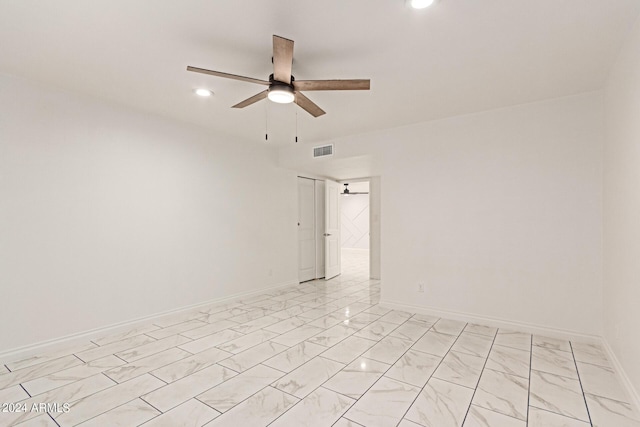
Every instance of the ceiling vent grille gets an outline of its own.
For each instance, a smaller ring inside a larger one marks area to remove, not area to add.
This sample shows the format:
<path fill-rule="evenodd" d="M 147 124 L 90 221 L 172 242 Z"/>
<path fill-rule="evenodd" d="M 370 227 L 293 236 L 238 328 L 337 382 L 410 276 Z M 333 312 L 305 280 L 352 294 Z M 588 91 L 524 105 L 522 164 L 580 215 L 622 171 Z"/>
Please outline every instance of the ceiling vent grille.
<path fill-rule="evenodd" d="M 329 144 L 331 145 L 327 145 L 313 148 L 313 156 L 314 158 L 327 156 L 332 156 L 333 154 L 333 144 Z"/>

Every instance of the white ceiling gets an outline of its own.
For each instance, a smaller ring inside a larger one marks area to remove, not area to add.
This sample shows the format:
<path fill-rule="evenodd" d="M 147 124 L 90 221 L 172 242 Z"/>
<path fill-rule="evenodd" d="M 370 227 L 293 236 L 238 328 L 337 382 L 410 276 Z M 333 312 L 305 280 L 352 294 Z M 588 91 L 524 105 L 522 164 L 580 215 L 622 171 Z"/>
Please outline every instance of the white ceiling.
<path fill-rule="evenodd" d="M 297 118 L 300 141 L 311 142 L 454 115 L 600 89 L 612 63 L 640 9 L 639 0 L 440 0 L 431 8 L 419 11 L 408 8 L 402 0 L 191 0 L 187 1 L 149 0 L 1 0 L 0 11 L 0 72 L 21 76 L 209 128 L 238 139 L 262 143 L 267 122 L 270 143 L 293 144 Z M 186 72 L 187 64 L 266 80 L 271 72 L 271 36 L 275 34 L 295 40 L 293 73 L 297 79 L 371 78 L 372 91 L 306 93 L 328 113 L 316 120 L 294 105 L 277 105 L 265 100 L 239 111 L 230 106 L 262 90 L 262 86 Z M 191 93 L 196 87 L 208 87 L 216 96 L 204 100 Z"/>

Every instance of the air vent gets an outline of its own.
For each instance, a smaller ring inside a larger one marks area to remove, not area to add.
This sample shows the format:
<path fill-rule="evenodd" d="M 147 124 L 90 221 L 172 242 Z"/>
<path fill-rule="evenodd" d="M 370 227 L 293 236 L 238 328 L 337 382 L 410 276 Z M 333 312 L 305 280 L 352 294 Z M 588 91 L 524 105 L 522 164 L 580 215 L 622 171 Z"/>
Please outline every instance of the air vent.
<path fill-rule="evenodd" d="M 313 152 L 313 156 L 314 158 L 318 157 L 329 156 L 333 155 L 333 144 L 318 147 L 314 147 Z"/>

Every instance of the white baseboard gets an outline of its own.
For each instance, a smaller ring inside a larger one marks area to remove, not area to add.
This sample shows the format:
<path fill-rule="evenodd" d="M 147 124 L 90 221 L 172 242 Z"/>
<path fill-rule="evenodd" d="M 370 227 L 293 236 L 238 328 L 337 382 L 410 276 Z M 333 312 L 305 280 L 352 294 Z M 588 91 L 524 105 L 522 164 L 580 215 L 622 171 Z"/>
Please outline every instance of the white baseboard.
<path fill-rule="evenodd" d="M 100 336 L 115 334 L 125 331 L 139 325 L 152 323 L 153 321 L 166 316 L 173 315 L 207 305 L 224 303 L 261 294 L 273 290 L 299 284 L 296 280 L 278 284 L 257 290 L 234 294 L 226 297 L 214 299 L 142 317 L 98 328 L 51 339 L 0 352 L 0 362 L 5 363 L 55 351 L 85 343 L 90 339 L 94 339 Z"/>
<path fill-rule="evenodd" d="M 554 338 L 576 340 L 582 342 L 601 342 L 601 337 L 597 335 L 592 335 L 579 332 L 548 327 L 546 326 L 497 318 L 489 317 L 475 314 L 439 309 L 431 307 L 417 306 L 395 301 L 385 300 L 381 300 L 380 305 L 389 308 L 451 319 L 480 324 L 493 327 L 510 329 L 534 334 L 538 334 Z"/>
<path fill-rule="evenodd" d="M 612 364 L 618 378 L 618 379 L 625 389 L 631 401 L 632 406 L 634 406 L 636 413 L 640 414 L 640 395 L 627 375 L 625 371 L 610 345 L 606 339 L 602 337 L 601 343 L 607 353 L 607 357 Z"/>

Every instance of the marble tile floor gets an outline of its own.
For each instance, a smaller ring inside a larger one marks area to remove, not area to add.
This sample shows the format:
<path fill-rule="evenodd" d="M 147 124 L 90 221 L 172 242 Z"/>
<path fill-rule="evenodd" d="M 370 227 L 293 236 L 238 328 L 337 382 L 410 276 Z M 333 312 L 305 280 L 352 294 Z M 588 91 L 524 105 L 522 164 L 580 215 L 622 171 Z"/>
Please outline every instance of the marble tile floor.
<path fill-rule="evenodd" d="M 640 415 L 634 410 L 600 345 L 552 338 L 389 309 L 380 306 L 380 281 L 367 279 L 368 264 L 364 252 L 347 253 L 342 275 L 329 281 L 313 281 L 229 303 L 209 305 L 163 318 L 119 334 L 101 336 L 76 347 L 24 359 L 0 361 L 0 410 L 0 426 L 276 426 L 525 427 L 640 427 Z M 70 403 L 68 413 L 60 405 Z"/>

